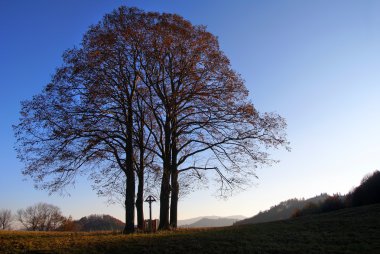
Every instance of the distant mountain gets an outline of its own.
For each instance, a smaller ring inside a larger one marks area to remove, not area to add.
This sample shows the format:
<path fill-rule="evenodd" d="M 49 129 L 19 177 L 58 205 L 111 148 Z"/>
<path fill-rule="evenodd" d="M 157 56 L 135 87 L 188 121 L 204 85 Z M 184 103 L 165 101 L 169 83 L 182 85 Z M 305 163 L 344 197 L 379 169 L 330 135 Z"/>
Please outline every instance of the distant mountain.
<path fill-rule="evenodd" d="M 239 220 L 242 220 L 248 218 L 246 216 L 238 215 L 233 215 L 231 216 L 224 217 L 222 218 L 227 218 Z"/>
<path fill-rule="evenodd" d="M 188 225 L 196 222 L 204 218 L 212 219 L 216 219 L 219 217 L 217 216 L 201 216 L 199 217 L 192 218 L 188 219 L 180 220 L 177 221 L 177 225 L 180 227 L 181 226 Z"/>
<path fill-rule="evenodd" d="M 191 228 L 196 227 L 217 227 L 232 226 L 235 222 L 239 221 L 237 219 L 227 218 L 221 218 L 215 219 L 203 218 L 198 221 L 194 223 L 188 225 L 182 226 Z"/>
<path fill-rule="evenodd" d="M 308 199 L 291 199 L 282 202 L 272 207 L 268 210 L 259 213 L 253 217 L 238 221 L 234 225 L 252 224 L 259 223 L 274 221 L 287 219 L 292 216 L 296 209 L 302 209 L 306 204 L 311 203 L 318 203 L 323 201 L 329 196 L 325 193 L 318 196 Z"/>
<path fill-rule="evenodd" d="M 179 220 L 178 222 L 178 226 L 181 227 L 190 227 L 188 228 L 195 227 L 217 227 L 230 226 L 237 221 L 246 218 L 246 217 L 239 215 L 234 215 L 232 216 L 225 217 L 213 216 L 207 216 L 199 217 L 183 220 Z"/>

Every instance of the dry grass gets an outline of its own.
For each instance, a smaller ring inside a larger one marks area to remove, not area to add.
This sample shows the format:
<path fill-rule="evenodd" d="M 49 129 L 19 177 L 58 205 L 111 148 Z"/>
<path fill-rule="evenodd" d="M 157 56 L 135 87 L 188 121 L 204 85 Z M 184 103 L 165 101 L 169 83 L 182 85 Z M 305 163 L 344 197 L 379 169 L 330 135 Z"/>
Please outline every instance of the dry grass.
<path fill-rule="evenodd" d="M 62 232 L 28 232 L 6 231 L 0 232 L 0 253 L 265 253 L 380 253 L 380 205 L 341 210 L 331 213 L 276 222 L 234 227 L 189 229 L 147 234 L 122 235 L 115 232 L 98 232 L 84 233 Z"/>

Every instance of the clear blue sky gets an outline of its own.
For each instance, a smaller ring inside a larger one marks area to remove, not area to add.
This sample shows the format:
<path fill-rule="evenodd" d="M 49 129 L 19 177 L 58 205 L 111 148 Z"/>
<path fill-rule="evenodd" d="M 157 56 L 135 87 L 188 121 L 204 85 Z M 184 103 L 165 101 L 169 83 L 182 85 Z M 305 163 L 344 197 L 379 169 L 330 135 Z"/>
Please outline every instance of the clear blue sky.
<path fill-rule="evenodd" d="M 195 192 L 179 203 L 179 219 L 205 215 L 226 215 L 239 214 L 251 216 L 283 200 L 295 197 L 309 197 L 322 193 L 345 193 L 358 184 L 364 175 L 380 167 L 380 1 L 348 1 L 323 0 L 317 1 L 290 0 L 266 1 L 206 1 L 169 1 L 165 0 L 137 1 L 78 1 L 74 0 L 46 1 L 33 1 L 1 0 L 0 6 L 0 207 L 15 210 L 42 201 L 58 205 L 65 215 L 71 215 L 76 218 L 95 213 L 99 214 L 106 213 L 122 219 L 123 215 L 122 207 L 117 205 L 107 206 L 104 199 L 97 197 L 84 175 L 70 191 L 71 197 L 48 196 L 46 192 L 34 190 L 31 179 L 24 180 L 21 174 L 22 166 L 17 159 L 13 147 L 15 142 L 11 125 L 17 123 L 21 100 L 29 99 L 48 83 L 56 67 L 60 66 L 63 51 L 80 43 L 82 36 L 90 25 L 100 20 L 104 14 L 121 5 L 134 6 L 149 11 L 177 13 L 194 23 L 206 25 L 209 31 L 218 36 L 222 49 L 231 60 L 233 68 L 239 72 L 245 80 L 252 100 L 260 111 L 275 111 L 287 119 L 292 152 L 278 151 L 273 152 L 274 158 L 282 160 L 278 165 L 257 169 L 259 179 L 254 182 L 255 186 L 226 200 L 218 200 L 213 194 L 215 190 L 212 185 L 207 189 Z M 152 206 L 157 217 L 158 203 Z"/>

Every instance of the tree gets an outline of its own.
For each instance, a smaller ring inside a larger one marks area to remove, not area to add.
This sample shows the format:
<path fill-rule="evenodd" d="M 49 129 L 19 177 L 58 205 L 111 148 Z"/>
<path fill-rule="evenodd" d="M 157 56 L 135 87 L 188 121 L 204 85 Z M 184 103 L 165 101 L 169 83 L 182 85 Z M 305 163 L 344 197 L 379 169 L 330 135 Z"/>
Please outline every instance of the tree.
<path fill-rule="evenodd" d="M 54 76 L 52 83 L 47 85 L 44 91 L 29 101 L 22 102 L 22 106 L 20 123 L 15 128 L 19 144 L 17 149 L 19 157 L 26 165 L 23 173 L 30 176 L 35 180 L 38 187 L 54 192 L 62 189 L 68 184 L 75 182 L 75 176 L 82 173 L 97 172 L 117 169 L 123 172 L 126 180 L 125 217 L 126 223 L 124 233 L 130 233 L 134 231 L 135 184 L 133 132 L 133 106 L 139 79 L 138 73 L 139 63 L 140 45 L 145 33 L 146 23 L 150 20 L 143 12 L 134 8 L 121 7 L 105 17 L 96 25 L 91 27 L 84 37 L 80 48 L 73 48 L 65 52 L 63 67 L 59 68 Z"/>
<path fill-rule="evenodd" d="M 2 230 L 7 230 L 11 229 L 12 214 L 11 210 L 6 209 L 2 209 L 1 211 L 0 209 L 0 226 Z"/>
<path fill-rule="evenodd" d="M 355 188 L 349 193 L 347 194 L 346 198 L 346 202 L 349 207 L 353 207 L 373 204 L 380 203 L 380 171 L 375 170 L 373 173 L 369 174 L 363 178 L 360 185 Z"/>
<path fill-rule="evenodd" d="M 43 203 L 39 203 L 32 206 L 30 206 L 25 209 L 21 209 L 17 211 L 17 219 L 27 230 L 34 231 L 52 231 L 57 229 L 65 222 L 66 218 L 63 216 L 59 207 L 49 204 Z"/>
<path fill-rule="evenodd" d="M 59 231 L 71 231 L 71 232 L 75 231 L 79 231 L 79 226 L 73 220 L 71 216 L 68 217 L 63 219 L 62 224 L 56 229 Z"/>
<path fill-rule="evenodd" d="M 76 175 L 88 173 L 94 177 L 96 183 L 104 187 L 118 190 L 119 186 L 125 186 L 125 233 L 134 232 L 136 179 L 138 183 L 136 204 L 139 227 L 143 221 L 143 193 L 147 172 L 151 172 L 161 180 L 160 193 L 160 229 L 167 229 L 171 227 L 176 227 L 181 175 L 201 178 L 209 171 L 215 172 L 219 180 L 222 195 L 228 190 L 240 188 L 249 183 L 249 177 L 255 176 L 254 169 L 257 165 L 273 163 L 265 149 L 287 145 L 284 130 L 286 126 L 284 119 L 277 114 L 259 113 L 248 99 L 248 92 L 242 79 L 231 67 L 228 59 L 219 48 L 218 40 L 202 26 L 195 26 L 178 15 L 144 12 L 134 8 L 120 7 L 90 29 L 84 36 L 81 46 L 65 51 L 63 66 L 57 70 L 51 83 L 47 85 L 43 92 L 22 104 L 20 123 L 15 128 L 18 155 L 25 164 L 24 174 L 32 177 L 38 186 L 52 192 L 61 190 L 67 185 L 75 182 Z"/>
<path fill-rule="evenodd" d="M 151 130 L 157 147 L 154 152 L 162 160 L 163 166 L 160 199 L 160 228 L 169 228 L 169 206 L 171 227 L 177 227 L 177 215 L 179 190 L 178 175 L 184 173 L 201 176 L 201 170 L 214 170 L 219 178 L 222 192 L 244 185 L 254 173 L 254 166 L 273 163 L 265 149 L 288 145 L 284 131 L 286 125 L 284 119 L 277 114 L 269 113 L 260 114 L 248 99 L 248 92 L 242 79 L 231 67 L 228 59 L 219 48 L 217 38 L 211 34 L 202 26 L 195 26 L 178 15 L 164 14 L 158 16 L 149 41 L 146 47 L 142 67 L 142 80 L 150 91 L 149 97 L 144 97 L 154 116 L 156 130 Z M 201 161 L 197 157 L 204 153 L 211 158 Z"/>
<path fill-rule="evenodd" d="M 159 171 L 159 167 L 155 163 L 155 155 L 152 151 L 155 149 L 155 145 L 152 141 L 152 131 L 153 127 L 152 114 L 149 109 L 145 104 L 143 98 L 148 95 L 148 90 L 144 87 L 140 86 L 137 91 L 137 99 L 135 102 L 134 112 L 136 117 L 134 133 L 136 147 L 135 164 L 135 168 L 138 180 L 138 188 L 136 201 L 137 219 L 139 229 L 144 229 L 144 218 L 143 207 L 144 201 L 145 173 L 153 173 L 155 176 Z M 149 179 L 149 175 L 147 175 L 147 179 Z M 155 179 L 156 177 L 152 178 Z"/>

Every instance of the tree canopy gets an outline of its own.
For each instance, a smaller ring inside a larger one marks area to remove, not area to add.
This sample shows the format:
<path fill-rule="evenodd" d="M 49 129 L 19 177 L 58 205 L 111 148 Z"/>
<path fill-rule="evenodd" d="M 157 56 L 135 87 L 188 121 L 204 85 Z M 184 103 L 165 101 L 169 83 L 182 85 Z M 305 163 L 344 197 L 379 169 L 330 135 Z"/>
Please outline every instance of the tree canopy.
<path fill-rule="evenodd" d="M 12 215 L 12 214 L 11 210 L 7 209 L 1 209 L 0 212 L 0 229 L 4 230 L 8 230 L 11 229 Z"/>
<path fill-rule="evenodd" d="M 285 133 L 286 123 L 282 117 L 274 113 L 259 113 L 250 100 L 243 79 L 232 68 L 228 59 L 220 49 L 217 38 L 206 30 L 205 26 L 196 26 L 177 15 L 142 11 L 135 8 L 119 7 L 86 32 L 80 46 L 64 52 L 62 67 L 58 68 L 52 80 L 41 93 L 22 103 L 20 123 L 15 127 L 18 155 L 25 164 L 24 174 L 34 178 L 36 186 L 53 192 L 61 190 L 68 184 L 73 183 L 78 174 L 93 174 L 98 183 L 104 183 L 111 188 L 121 185 L 114 179 L 124 179 L 126 219 L 125 233 L 134 232 L 135 202 L 140 224 L 143 219 L 142 200 L 146 176 L 145 172 L 151 171 L 160 181 L 160 229 L 177 226 L 177 206 L 180 187 L 179 176 L 202 178 L 214 172 L 220 184 L 221 195 L 250 183 L 256 166 L 273 163 L 266 149 L 288 145 Z M 137 180 L 138 184 L 137 202 L 135 192 Z"/>
<path fill-rule="evenodd" d="M 49 204 L 43 203 L 39 203 L 32 206 L 30 206 L 25 209 L 21 209 L 17 211 L 17 219 L 27 230 L 34 231 L 49 231 L 56 230 L 62 225 L 66 218 L 63 216 L 59 207 Z"/>

